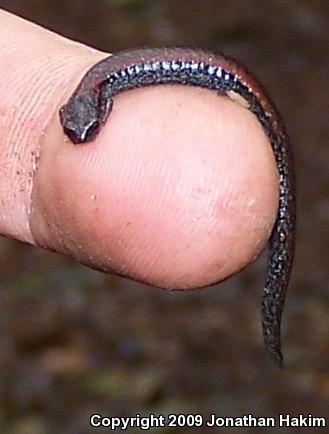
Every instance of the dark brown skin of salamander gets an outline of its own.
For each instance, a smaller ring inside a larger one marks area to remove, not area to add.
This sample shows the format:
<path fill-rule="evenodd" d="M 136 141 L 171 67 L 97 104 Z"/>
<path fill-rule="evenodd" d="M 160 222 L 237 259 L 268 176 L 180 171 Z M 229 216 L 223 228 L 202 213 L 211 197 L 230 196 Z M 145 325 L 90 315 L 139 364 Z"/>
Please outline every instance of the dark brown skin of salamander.
<path fill-rule="evenodd" d="M 99 62 L 87 72 L 66 105 L 60 109 L 60 119 L 64 132 L 75 145 L 92 141 L 98 134 L 110 113 L 113 105 L 113 97 L 120 92 L 144 86 L 164 84 L 178 84 L 196 86 L 206 88 L 227 96 L 253 112 L 261 124 L 271 144 L 275 156 L 279 177 L 279 204 L 277 217 L 269 242 L 269 253 L 265 284 L 261 308 L 261 320 L 265 345 L 269 354 L 277 366 L 282 367 L 281 340 L 281 318 L 287 289 L 289 282 L 294 254 L 295 226 L 296 211 L 294 170 L 289 142 L 282 122 L 273 104 L 267 96 L 261 86 L 249 72 L 235 61 L 223 55 L 185 48 L 164 48 L 160 49 L 141 49 L 118 53 Z"/>

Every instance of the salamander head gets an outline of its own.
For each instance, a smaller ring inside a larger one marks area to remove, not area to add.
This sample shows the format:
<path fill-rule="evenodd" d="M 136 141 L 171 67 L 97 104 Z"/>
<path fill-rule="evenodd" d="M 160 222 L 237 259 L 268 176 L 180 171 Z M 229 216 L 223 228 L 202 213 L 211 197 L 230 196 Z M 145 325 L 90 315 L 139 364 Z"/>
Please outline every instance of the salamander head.
<path fill-rule="evenodd" d="M 74 144 L 85 143 L 93 140 L 99 132 L 102 122 L 99 116 L 99 105 L 98 98 L 91 94 L 84 95 L 74 95 L 66 105 L 62 106 L 59 112 L 61 123 L 65 133 Z"/>

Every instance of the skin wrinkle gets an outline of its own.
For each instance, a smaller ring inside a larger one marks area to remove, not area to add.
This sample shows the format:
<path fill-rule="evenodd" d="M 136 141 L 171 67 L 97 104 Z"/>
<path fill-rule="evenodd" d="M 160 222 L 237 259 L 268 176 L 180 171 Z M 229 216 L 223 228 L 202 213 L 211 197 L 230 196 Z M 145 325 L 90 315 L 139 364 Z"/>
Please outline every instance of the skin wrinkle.
<path fill-rule="evenodd" d="M 29 172 L 29 199 L 27 207 L 27 212 L 30 216 L 32 205 L 32 195 L 33 187 L 34 175 L 37 171 L 38 167 L 38 162 L 40 158 L 41 148 L 41 143 L 39 142 L 31 153 L 31 169 Z M 40 125 L 40 131 L 38 132 L 41 140 L 44 138 L 46 129 L 48 124 L 52 117 L 50 110 L 49 116 L 45 118 L 43 124 Z M 57 93 L 53 92 L 52 97 L 55 101 L 54 106 L 57 107 L 63 97 L 63 91 L 59 92 L 57 89 Z M 37 104 L 40 95 L 33 95 L 33 98 L 30 102 L 30 106 L 35 107 Z M 42 83 L 45 84 L 44 89 L 39 87 L 40 94 L 51 88 L 48 83 Z M 33 234 L 30 223 L 30 217 L 27 220 L 29 231 Z M 52 70 L 48 77 L 51 84 L 52 79 Z M 56 70 L 59 69 L 60 71 L 60 65 L 56 65 Z"/>

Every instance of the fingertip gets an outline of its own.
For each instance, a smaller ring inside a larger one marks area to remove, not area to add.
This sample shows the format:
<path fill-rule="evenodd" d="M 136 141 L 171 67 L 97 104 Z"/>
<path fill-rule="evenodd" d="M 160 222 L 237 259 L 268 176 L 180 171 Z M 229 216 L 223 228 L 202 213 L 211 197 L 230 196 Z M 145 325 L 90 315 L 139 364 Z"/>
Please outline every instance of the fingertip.
<path fill-rule="evenodd" d="M 95 141 L 87 145 L 73 145 L 63 138 L 58 119 L 54 119 L 48 134 L 39 168 L 34 205 L 35 212 L 34 233 L 39 242 L 70 254 L 86 264 L 105 271 L 111 271 L 165 288 L 190 288 L 203 286 L 225 279 L 256 258 L 264 246 L 274 224 L 278 197 L 278 181 L 273 154 L 269 142 L 254 115 L 229 99 L 206 90 L 186 88 L 182 86 L 160 86 L 124 93 L 116 96 L 113 110 L 104 128 Z"/>
<path fill-rule="evenodd" d="M 105 54 L 72 42 L 9 14 L 0 13 L 0 19 L 7 29 L 0 34 L 2 53 L 7 60 L 2 65 L 1 105 L 5 108 L 1 141 L 1 214 L 0 229 L 2 234 L 69 254 L 84 263 L 105 271 L 112 271 L 165 288 L 189 288 L 207 285 L 223 279 L 242 268 L 260 253 L 269 235 L 276 216 L 278 198 L 278 178 L 272 149 L 261 127 L 252 113 L 225 97 L 219 97 L 215 92 L 182 86 L 154 87 L 123 93 L 116 97 L 113 110 L 103 130 L 94 142 L 84 146 L 74 145 L 63 135 L 57 110 L 65 102 L 85 71 Z"/>

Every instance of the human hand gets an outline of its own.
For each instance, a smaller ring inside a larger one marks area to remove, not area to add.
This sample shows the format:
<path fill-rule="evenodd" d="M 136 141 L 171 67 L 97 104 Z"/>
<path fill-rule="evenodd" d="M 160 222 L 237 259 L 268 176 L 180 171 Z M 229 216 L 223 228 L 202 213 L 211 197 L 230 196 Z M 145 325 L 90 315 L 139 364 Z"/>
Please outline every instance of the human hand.
<path fill-rule="evenodd" d="M 0 17 L 0 48 L 2 55 L 0 82 L 0 165 L 0 234 L 67 254 L 92 267 L 117 273 L 164 288 L 190 288 L 204 286 L 224 279 L 245 266 L 259 254 L 268 239 L 276 216 L 278 197 L 278 178 L 272 149 L 259 123 L 252 113 L 226 98 L 205 90 L 176 86 L 144 88 L 118 95 L 115 100 L 115 107 L 100 136 L 91 144 L 74 146 L 64 136 L 58 117 L 58 109 L 67 99 L 86 70 L 107 54 L 70 41 L 2 11 Z"/>

